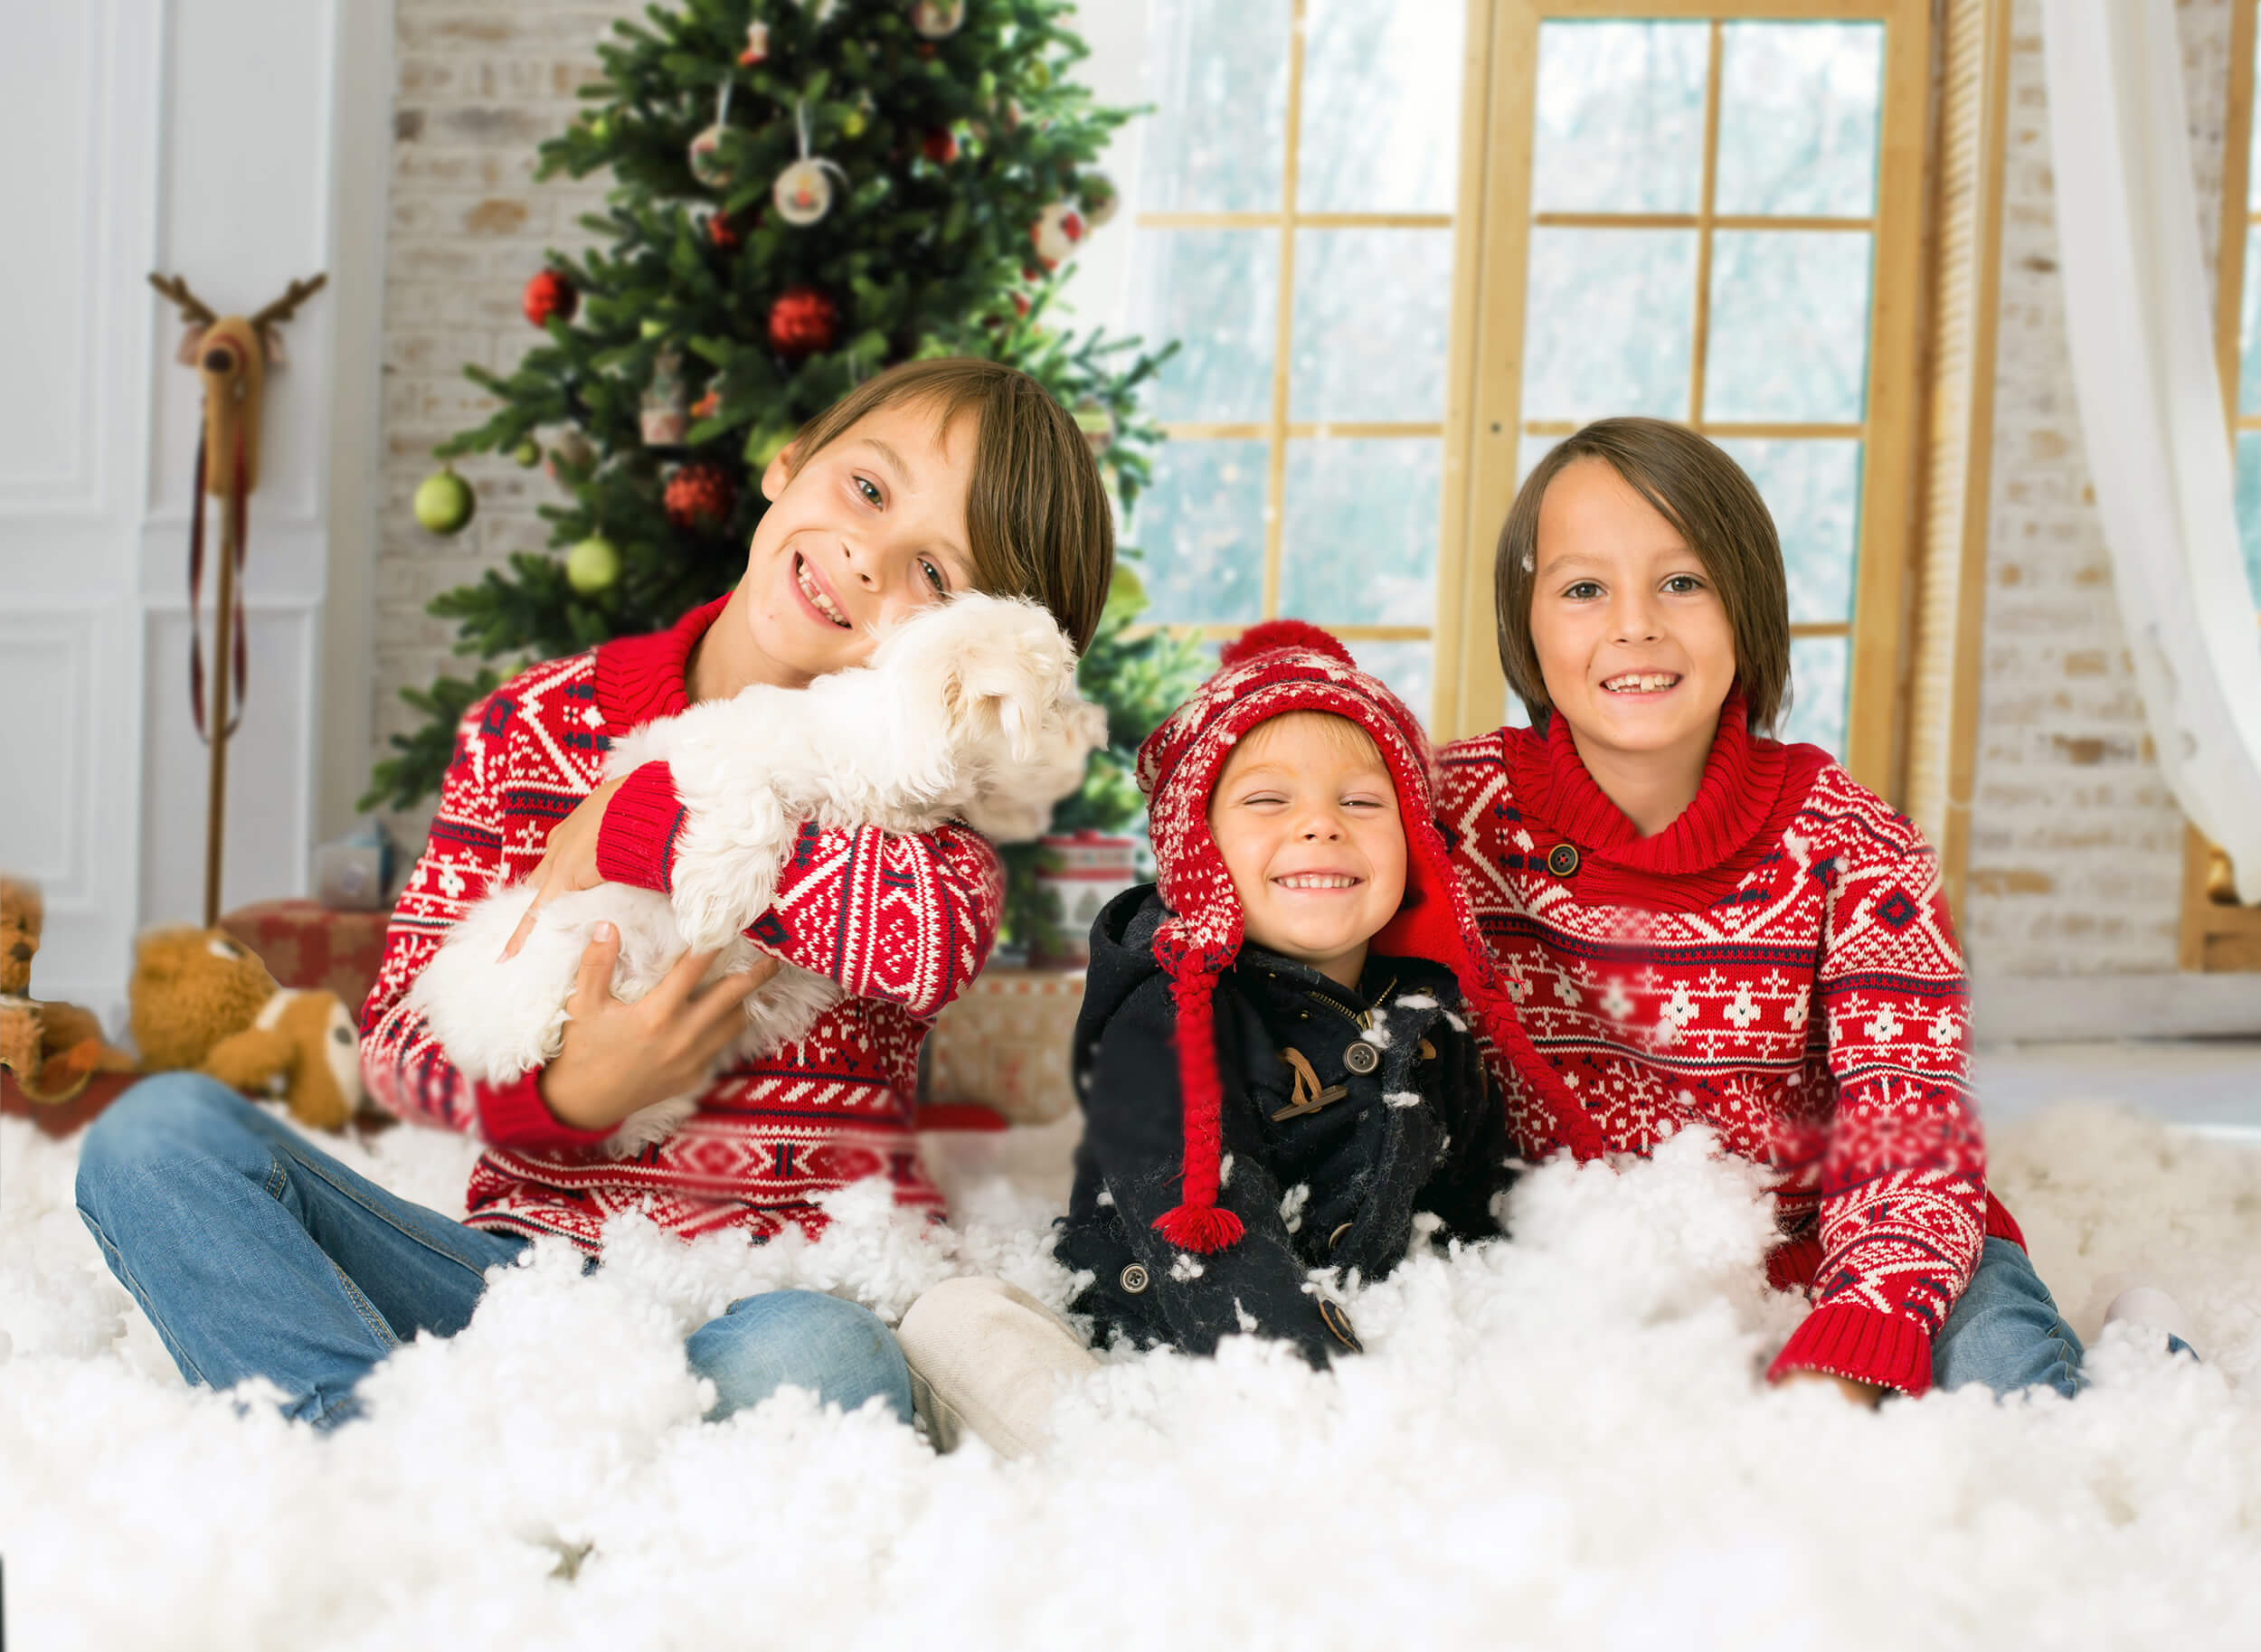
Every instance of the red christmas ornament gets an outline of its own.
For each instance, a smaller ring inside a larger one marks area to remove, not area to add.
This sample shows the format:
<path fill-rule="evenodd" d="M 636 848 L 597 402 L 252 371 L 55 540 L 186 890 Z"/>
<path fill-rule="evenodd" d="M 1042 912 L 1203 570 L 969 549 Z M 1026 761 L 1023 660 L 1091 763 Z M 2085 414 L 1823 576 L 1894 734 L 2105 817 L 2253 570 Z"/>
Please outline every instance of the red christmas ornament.
<path fill-rule="evenodd" d="M 937 128 L 928 132 L 922 141 L 922 149 L 927 158 L 938 165 L 945 165 L 956 159 L 960 149 L 954 134 L 949 128 Z"/>
<path fill-rule="evenodd" d="M 772 348 L 784 356 L 799 357 L 828 350 L 834 343 L 838 319 L 837 308 L 827 296 L 813 288 L 797 287 L 781 293 L 772 305 L 768 320 L 768 334 Z"/>
<path fill-rule="evenodd" d="M 735 500 L 736 488 L 728 474 L 717 464 L 702 461 L 683 466 L 667 482 L 663 496 L 663 506 L 670 523 L 680 531 L 714 533 L 727 521 Z"/>
<path fill-rule="evenodd" d="M 570 321 L 577 310 L 578 294 L 572 284 L 556 270 L 544 269 L 530 278 L 522 292 L 522 309 L 528 322 L 537 327 L 543 327 L 553 315 Z"/>
<path fill-rule="evenodd" d="M 718 212 L 710 215 L 706 221 L 706 228 L 710 242 L 717 249 L 725 251 L 736 250 L 741 244 L 741 236 L 726 213 Z"/>
<path fill-rule="evenodd" d="M 696 420 L 703 420 L 712 417 L 720 410 L 719 390 L 710 387 L 689 410 L 691 417 Z"/>

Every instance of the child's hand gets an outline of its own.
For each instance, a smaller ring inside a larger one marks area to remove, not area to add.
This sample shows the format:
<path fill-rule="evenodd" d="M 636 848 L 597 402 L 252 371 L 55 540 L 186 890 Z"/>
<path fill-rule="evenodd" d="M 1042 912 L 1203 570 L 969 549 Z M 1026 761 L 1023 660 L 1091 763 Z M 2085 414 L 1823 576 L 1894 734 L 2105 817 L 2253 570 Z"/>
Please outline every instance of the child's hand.
<path fill-rule="evenodd" d="M 630 1005 L 612 996 L 610 978 L 620 948 L 616 928 L 603 923 L 586 950 L 572 996 L 560 1052 L 543 1070 L 537 1087 L 544 1101 L 561 1122 L 582 1130 L 609 1129 L 642 1108 L 700 1087 L 711 1060 L 745 1030 L 742 1002 L 780 969 L 780 960 L 762 955 L 745 971 L 728 976 L 701 990 L 697 984 L 716 954 L 687 953 L 648 996 Z"/>
<path fill-rule="evenodd" d="M 497 961 L 514 958 L 533 929 L 540 908 L 559 896 L 596 886 L 603 881 L 597 865 L 598 838 L 607 807 L 628 777 L 622 776 L 601 783 L 551 830 L 543 856 L 529 879 L 536 893 Z"/>
<path fill-rule="evenodd" d="M 1881 1386 L 1840 1376 L 1831 1373 L 1809 1369 L 1786 1374 L 1781 1380 L 1784 1383 L 1821 1382 L 1834 1384 L 1848 1401 L 1866 1408 L 1874 1408 L 1887 1391 Z"/>

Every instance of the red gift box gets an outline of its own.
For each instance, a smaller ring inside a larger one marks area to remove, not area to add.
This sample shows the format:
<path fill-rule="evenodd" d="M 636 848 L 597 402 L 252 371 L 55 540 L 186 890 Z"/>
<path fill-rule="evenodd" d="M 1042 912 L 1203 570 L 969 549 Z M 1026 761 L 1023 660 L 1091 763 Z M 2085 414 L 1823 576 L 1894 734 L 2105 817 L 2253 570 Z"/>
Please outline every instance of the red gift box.
<path fill-rule="evenodd" d="M 289 899 L 251 903 L 223 915 L 219 927 L 257 954 L 280 986 L 336 993 L 355 1022 L 379 973 L 389 911 L 335 911 L 306 899 Z"/>

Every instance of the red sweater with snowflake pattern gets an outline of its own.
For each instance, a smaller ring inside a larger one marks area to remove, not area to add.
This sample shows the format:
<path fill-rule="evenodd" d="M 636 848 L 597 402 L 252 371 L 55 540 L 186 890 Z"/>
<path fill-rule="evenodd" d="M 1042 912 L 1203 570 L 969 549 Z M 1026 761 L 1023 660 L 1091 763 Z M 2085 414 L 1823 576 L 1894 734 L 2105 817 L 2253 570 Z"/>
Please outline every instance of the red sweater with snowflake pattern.
<path fill-rule="evenodd" d="M 1645 839 L 1593 780 L 1559 716 L 1546 735 L 1510 727 L 1443 749 L 1439 814 L 1482 930 L 1531 1037 L 1620 1151 L 1644 1153 L 1687 1122 L 1709 1125 L 1726 1147 L 1774 1171 L 1783 1241 L 1769 1260 L 1775 1284 L 1805 1290 L 1812 1306 L 1769 1374 L 1812 1368 L 1919 1394 L 1930 1386 L 1933 1341 L 1975 1268 L 1983 1235 L 2020 1239 L 2015 1222 L 1987 1196 L 1982 1142 L 1969 1089 L 1967 983 L 1931 851 L 1918 831 L 1818 750 L 1750 737 L 1739 694 L 1726 703 L 1697 798 L 1665 831 Z M 1536 1158 L 1556 1148 L 1544 1107 L 1526 1101 L 1509 1077 L 1510 1113 L 1521 1151 Z"/>
<path fill-rule="evenodd" d="M 804 827 L 780 871 L 776 903 L 748 933 L 788 961 L 837 980 L 846 996 L 799 1041 L 715 1077 L 702 1094 L 699 1110 L 671 1138 L 622 1160 L 597 1151 L 606 1133 L 574 1130 L 551 1115 L 537 1091 L 538 1071 L 505 1084 L 475 1083 L 454 1068 L 403 996 L 467 907 L 537 864 L 551 830 L 598 783 L 610 745 L 637 725 L 685 711 L 687 656 L 724 606 L 718 599 L 659 634 L 621 639 L 526 670 L 472 707 L 461 723 L 427 847 L 392 915 L 379 977 L 363 1011 L 362 1069 L 374 1098 L 400 1116 L 478 1134 L 490 1145 L 473 1169 L 467 1195 L 469 1225 L 529 1235 L 558 1234 L 593 1252 L 609 1217 L 636 1208 L 684 1238 L 734 1227 L 767 1238 L 793 1222 L 813 1236 L 824 1226 L 818 1196 L 875 1173 L 890 1177 L 899 1204 L 939 1210 L 941 1196 L 922 1167 L 913 1126 L 918 1051 L 929 1022 L 979 969 L 993 939 L 1004 891 L 1001 865 L 986 839 L 957 826 L 918 835 Z M 682 811 L 665 764 L 638 769 L 606 808 L 597 857 L 607 879 L 665 892 Z"/>

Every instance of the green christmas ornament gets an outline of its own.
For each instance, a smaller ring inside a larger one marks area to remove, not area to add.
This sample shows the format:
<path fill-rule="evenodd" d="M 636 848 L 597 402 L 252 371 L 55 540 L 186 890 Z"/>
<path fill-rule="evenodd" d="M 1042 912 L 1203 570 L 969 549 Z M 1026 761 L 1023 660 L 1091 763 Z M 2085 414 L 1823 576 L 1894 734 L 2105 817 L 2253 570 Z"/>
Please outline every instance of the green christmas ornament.
<path fill-rule="evenodd" d="M 531 468 L 541 463 L 542 450 L 538 443 L 530 436 L 519 442 L 512 451 L 513 459 L 521 468 Z"/>
<path fill-rule="evenodd" d="M 419 486 L 413 497 L 413 509 L 418 523 L 427 531 L 439 535 L 454 535 L 469 524 L 475 514 L 476 502 L 472 489 L 449 468 L 445 467 L 426 477 Z"/>
<path fill-rule="evenodd" d="M 666 331 L 666 324 L 657 318 L 647 317 L 639 322 L 639 336 L 646 339 L 652 339 L 661 336 Z"/>
<path fill-rule="evenodd" d="M 619 579 L 622 562 L 617 548 L 602 535 L 593 535 L 571 547 L 565 561 L 566 579 L 574 590 L 583 595 L 595 595 L 611 588 Z"/>

